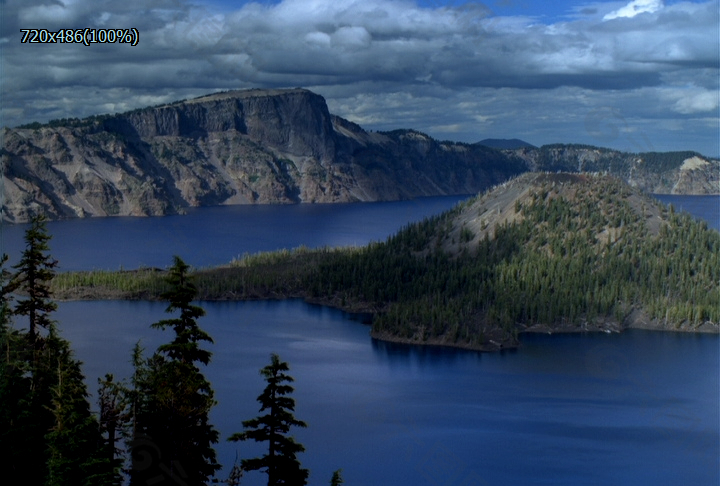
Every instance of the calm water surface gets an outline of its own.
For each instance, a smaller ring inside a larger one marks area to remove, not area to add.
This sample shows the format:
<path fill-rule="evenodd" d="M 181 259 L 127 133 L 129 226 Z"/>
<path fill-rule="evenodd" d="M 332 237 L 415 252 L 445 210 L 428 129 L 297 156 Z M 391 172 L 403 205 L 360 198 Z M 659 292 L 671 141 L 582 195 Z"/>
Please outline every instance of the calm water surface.
<path fill-rule="evenodd" d="M 257 371 L 268 363 L 271 351 L 290 363 L 296 382 L 297 417 L 310 425 L 295 434 L 308 451 L 299 458 L 311 471 L 310 485 L 327 485 L 334 469 L 342 468 L 347 485 L 506 485 L 543 484 L 714 485 L 720 483 L 720 341 L 718 337 L 634 331 L 616 335 L 525 335 L 519 351 L 493 354 L 389 344 L 370 340 L 367 326 L 341 312 L 296 301 L 202 303 L 208 314 L 199 322 L 215 339 L 213 363 L 206 369 L 219 401 L 212 418 L 223 439 L 217 446 L 220 462 L 229 467 L 236 456 L 251 457 L 261 452 L 251 444 L 224 443 L 224 437 L 241 430 L 241 421 L 258 415 L 257 398 L 265 384 Z M 331 206 L 266 206 L 199 209 L 186 216 L 155 218 L 114 218 L 51 223 L 53 254 L 65 269 L 166 266 L 175 252 L 196 266 L 223 263 L 242 253 L 283 247 L 361 244 L 383 239 L 406 223 L 449 208 L 460 198 L 432 198 L 408 202 Z M 166 316 L 162 302 L 67 302 L 60 305 L 56 318 L 82 361 L 92 390 L 97 377 L 109 372 L 128 377 L 131 347 L 140 338 L 149 351 L 171 337 L 148 326 Z M 23 226 L 4 227 L 5 252 L 20 252 Z M 718 228 L 717 197 L 695 214 Z M 263 485 L 266 476 L 250 472 L 242 484 Z M 672 201 L 692 213 L 693 199 Z"/>
<path fill-rule="evenodd" d="M 53 256 L 60 261 L 61 270 L 136 268 L 140 266 L 164 267 L 172 264 L 172 255 L 179 255 L 189 264 L 198 267 L 224 264 L 243 254 L 297 247 L 303 245 L 310 247 L 364 245 L 372 241 L 381 241 L 397 231 L 404 225 L 447 210 L 466 197 L 460 196 L 420 198 L 415 200 L 383 203 L 269 205 L 254 205 L 226 206 L 188 209 L 188 214 L 149 218 L 141 217 L 96 218 L 78 219 L 48 223 L 48 230 L 54 236 L 51 243 Z M 3 225 L 4 252 L 15 262 L 24 247 L 23 235 L 27 225 Z"/>
<path fill-rule="evenodd" d="M 505 485 L 509 484 L 598 485 L 718 484 L 720 444 L 717 400 L 720 395 L 718 337 L 632 331 L 619 335 L 525 335 L 520 351 L 492 354 L 397 345 L 370 340 L 367 327 L 340 312 L 295 301 L 278 302 L 202 303 L 208 312 L 200 323 L 215 339 L 213 363 L 205 370 L 215 389 L 219 403 L 211 418 L 223 437 L 241 430 L 241 421 L 258 415 L 257 397 L 265 385 L 258 372 L 274 351 L 290 363 L 295 382 L 296 416 L 310 425 L 294 434 L 307 450 L 300 459 L 311 470 L 310 485 L 327 484 L 334 469 L 342 468 L 348 485 Z M 63 302 L 57 315 L 90 377 L 110 372 L 128 377 L 130 349 L 140 335 L 149 350 L 171 338 L 162 332 L 149 330 L 149 325 L 163 317 L 163 303 L 131 302 Z M 250 457 L 261 452 L 254 445 L 222 442 L 217 447 L 221 463 L 231 465 L 236 455 Z M 266 478 L 254 472 L 243 485 L 261 485 Z"/>

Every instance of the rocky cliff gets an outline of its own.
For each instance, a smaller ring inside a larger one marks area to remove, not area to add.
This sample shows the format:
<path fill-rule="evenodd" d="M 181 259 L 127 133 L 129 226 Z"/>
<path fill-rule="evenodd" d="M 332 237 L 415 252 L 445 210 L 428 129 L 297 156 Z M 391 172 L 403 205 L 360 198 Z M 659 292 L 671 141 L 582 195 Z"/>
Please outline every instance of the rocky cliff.
<path fill-rule="evenodd" d="M 502 151 L 507 155 L 518 157 L 525 161 L 529 170 L 538 171 L 607 172 L 648 193 L 696 195 L 720 194 L 720 161 L 705 157 L 695 152 L 668 152 L 626 153 L 608 149 L 589 146 L 556 144 L 535 148 L 523 148 Z"/>
<path fill-rule="evenodd" d="M 34 213 L 42 212 L 52 219 L 116 215 L 158 215 L 182 212 L 186 207 L 225 204 L 327 202 L 394 200 L 424 196 L 474 193 L 528 170 L 577 170 L 608 170 L 634 177 L 638 186 L 658 192 L 695 193 L 718 193 L 718 163 L 692 154 L 669 169 L 660 171 L 642 159 L 608 163 L 601 148 L 525 148 L 501 151 L 478 144 L 440 142 L 418 131 L 367 132 L 359 126 L 329 113 L 324 98 L 305 89 L 230 91 L 121 114 L 66 120 L 2 130 L 3 194 L 3 221 L 24 222 Z M 598 159 L 592 163 L 577 162 Z"/>
<path fill-rule="evenodd" d="M 334 202 L 390 200 L 432 195 L 472 193 L 524 171 L 524 162 L 484 147 L 438 141 L 417 132 L 368 133 L 357 125 L 330 114 L 323 98 L 305 89 L 233 91 L 112 116 L 65 120 L 47 125 L 3 130 L 3 149 L 5 201 L 3 219 L 15 222 L 26 221 L 31 214 L 42 211 L 52 218 L 118 215 L 155 215 L 182 212 L 183 208 L 202 205 L 264 203 Z"/>

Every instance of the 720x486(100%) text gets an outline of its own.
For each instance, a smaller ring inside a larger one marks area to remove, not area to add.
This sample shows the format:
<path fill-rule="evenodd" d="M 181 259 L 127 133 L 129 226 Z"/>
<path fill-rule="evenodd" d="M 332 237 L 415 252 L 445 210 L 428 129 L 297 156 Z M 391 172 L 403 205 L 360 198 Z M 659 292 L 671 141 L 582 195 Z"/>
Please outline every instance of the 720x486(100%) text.
<path fill-rule="evenodd" d="M 83 29 L 61 29 L 57 31 L 50 31 L 46 29 L 19 29 L 24 34 L 20 43 L 41 43 L 45 44 L 54 43 L 75 43 L 87 46 L 91 44 L 120 43 L 124 43 L 136 46 L 139 41 L 139 32 L 137 28 L 123 29 L 102 29 L 87 28 Z"/>

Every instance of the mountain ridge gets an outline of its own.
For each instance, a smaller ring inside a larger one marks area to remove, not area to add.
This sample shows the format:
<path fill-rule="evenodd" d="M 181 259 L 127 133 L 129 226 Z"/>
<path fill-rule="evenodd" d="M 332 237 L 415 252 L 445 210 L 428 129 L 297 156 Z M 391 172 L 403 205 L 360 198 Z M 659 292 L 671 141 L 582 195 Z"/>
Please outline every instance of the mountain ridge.
<path fill-rule="evenodd" d="M 515 138 L 511 139 L 497 139 L 487 138 L 476 143 L 485 146 L 502 150 L 509 150 L 525 148 L 538 148 L 531 144 L 520 139 Z"/>
<path fill-rule="evenodd" d="M 228 91 L 112 115 L 54 121 L 44 125 L 32 124 L 12 129 L 4 128 L 2 152 L 4 189 L 3 221 L 24 222 L 34 213 L 43 212 L 51 219 L 119 215 L 157 215 L 181 213 L 188 207 L 229 204 L 296 203 L 395 200 L 426 196 L 475 193 L 529 170 L 567 170 L 568 166 L 589 170 L 624 172 L 631 184 L 653 192 L 697 194 L 718 193 L 720 162 L 693 153 L 694 162 L 675 161 L 657 174 L 640 156 L 604 149 L 570 146 L 566 149 L 527 147 L 499 150 L 481 145 L 437 140 L 413 129 L 400 129 L 387 132 L 369 132 L 354 123 L 330 113 L 323 97 L 303 88 Z"/>

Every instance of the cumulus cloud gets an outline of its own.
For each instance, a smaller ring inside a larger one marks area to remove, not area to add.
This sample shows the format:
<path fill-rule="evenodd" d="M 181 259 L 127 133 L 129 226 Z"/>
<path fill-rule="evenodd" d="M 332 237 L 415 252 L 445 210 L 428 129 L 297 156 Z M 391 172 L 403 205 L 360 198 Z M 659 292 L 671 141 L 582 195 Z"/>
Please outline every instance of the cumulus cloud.
<path fill-rule="evenodd" d="M 553 118 L 558 136 L 551 137 L 541 125 L 531 128 L 538 138 L 569 139 L 558 134 L 567 126 L 555 112 L 596 109 L 600 100 L 645 98 L 645 105 L 663 99 L 666 116 L 708 114 L 709 93 L 716 89 L 719 55 L 717 42 L 718 0 L 664 4 L 659 0 L 636 0 L 624 5 L 578 1 L 577 16 L 561 21 L 543 22 L 541 17 L 527 16 L 498 17 L 482 4 L 451 2 L 425 2 L 426 7 L 410 0 L 289 0 L 261 3 L 252 2 L 224 11 L 189 0 L 6 0 L 0 37 L 3 47 L 3 123 L 9 125 L 66 116 L 84 116 L 111 108 L 117 111 L 146 105 L 148 100 L 169 101 L 223 89 L 256 87 L 309 86 L 324 95 L 337 113 L 376 127 L 404 126 L 428 129 L 469 139 L 487 129 L 509 128 L 514 116 Z M 19 44 L 19 28 L 42 28 L 54 30 L 61 28 L 138 28 L 141 40 L 137 46 L 121 45 Z M 678 98 L 668 95 L 691 85 L 706 91 Z M 473 97 L 490 97 L 491 103 L 474 102 Z M 646 112 L 640 103 L 623 105 Z M 518 108 L 517 100 L 530 105 Z"/>
<path fill-rule="evenodd" d="M 717 113 L 720 102 L 720 93 L 716 90 L 709 90 L 693 85 L 670 88 L 664 88 L 659 91 L 661 99 L 667 103 L 676 112 L 684 115 Z"/>

